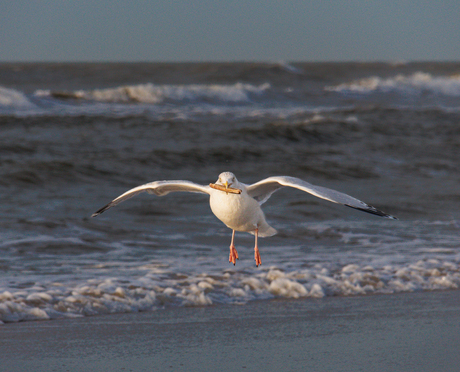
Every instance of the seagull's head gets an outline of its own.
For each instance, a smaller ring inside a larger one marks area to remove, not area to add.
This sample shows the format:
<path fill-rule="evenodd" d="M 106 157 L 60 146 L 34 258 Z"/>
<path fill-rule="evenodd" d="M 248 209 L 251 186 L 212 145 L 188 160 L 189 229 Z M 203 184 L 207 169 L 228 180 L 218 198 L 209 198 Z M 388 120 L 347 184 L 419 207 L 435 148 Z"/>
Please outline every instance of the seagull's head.
<path fill-rule="evenodd" d="M 223 186 L 226 188 L 228 188 L 233 185 L 233 188 L 238 188 L 239 183 L 234 174 L 230 172 L 224 172 L 219 175 L 218 181 L 217 179 L 216 184 Z"/>

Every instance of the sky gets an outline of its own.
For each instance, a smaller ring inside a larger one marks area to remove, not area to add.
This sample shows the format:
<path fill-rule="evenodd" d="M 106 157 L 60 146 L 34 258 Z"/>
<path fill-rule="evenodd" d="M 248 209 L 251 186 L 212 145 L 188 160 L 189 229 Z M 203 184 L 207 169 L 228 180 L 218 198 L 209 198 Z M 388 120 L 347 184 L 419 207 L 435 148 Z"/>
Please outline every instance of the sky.
<path fill-rule="evenodd" d="M 155 62 L 234 61 L 286 62 L 307 61 L 460 61 L 460 0 L 429 1 L 425 0 L 302 0 L 132 0 L 128 1 L 116 0 L 0 0 L 0 62 L 19 61 L 54 61 L 59 62 L 78 61 L 151 61 Z"/>

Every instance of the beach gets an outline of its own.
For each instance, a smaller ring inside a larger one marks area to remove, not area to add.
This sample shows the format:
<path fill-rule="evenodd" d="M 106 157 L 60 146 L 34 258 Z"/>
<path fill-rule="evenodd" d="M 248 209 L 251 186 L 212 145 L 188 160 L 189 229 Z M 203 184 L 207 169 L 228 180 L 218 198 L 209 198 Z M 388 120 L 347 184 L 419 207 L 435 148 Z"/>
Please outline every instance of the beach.
<path fill-rule="evenodd" d="M 2 335 L 0 343 L 2 371 L 168 371 L 383 371 L 457 371 L 460 364 L 460 291 L 435 291 L 372 296 L 332 297 L 317 299 L 256 301 L 243 306 L 235 305 L 203 307 L 182 307 L 161 311 L 100 316 L 52 321 L 24 322 L 4 325 L 0 330 Z"/>

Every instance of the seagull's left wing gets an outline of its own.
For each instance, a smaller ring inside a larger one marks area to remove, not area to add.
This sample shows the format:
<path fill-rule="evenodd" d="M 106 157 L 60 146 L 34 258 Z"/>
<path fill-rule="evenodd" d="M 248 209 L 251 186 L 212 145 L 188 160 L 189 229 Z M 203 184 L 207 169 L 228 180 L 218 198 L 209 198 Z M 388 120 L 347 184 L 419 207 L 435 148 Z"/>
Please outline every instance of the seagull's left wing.
<path fill-rule="evenodd" d="M 261 204 L 263 204 L 274 192 L 283 187 L 293 187 L 311 194 L 315 196 L 335 203 L 342 204 L 346 206 L 386 218 L 397 219 L 396 218 L 377 209 L 355 198 L 343 193 L 334 190 L 319 186 L 316 186 L 295 177 L 281 176 L 275 176 L 260 181 L 251 185 L 246 185 L 247 193 Z"/>
<path fill-rule="evenodd" d="M 122 202 L 143 192 L 147 192 L 150 194 L 154 194 L 158 196 L 164 196 L 171 192 L 192 192 L 209 194 L 211 188 L 208 186 L 201 185 L 185 180 L 172 180 L 168 181 L 157 181 L 138 186 L 129 190 L 116 198 L 105 206 L 100 209 L 91 216 L 95 217 L 112 207 Z"/>

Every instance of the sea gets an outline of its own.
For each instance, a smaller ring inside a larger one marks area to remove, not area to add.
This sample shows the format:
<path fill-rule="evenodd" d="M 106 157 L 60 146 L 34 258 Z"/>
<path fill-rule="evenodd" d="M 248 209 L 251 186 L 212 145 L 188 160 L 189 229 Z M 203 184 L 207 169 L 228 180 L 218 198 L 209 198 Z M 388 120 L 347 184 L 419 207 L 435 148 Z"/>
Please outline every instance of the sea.
<path fill-rule="evenodd" d="M 0 63 L 0 323 L 82 317 L 116 313 L 163 311 L 182 306 L 243 306 L 254 301 L 304 301 L 310 298 L 390 295 L 403 292 L 460 290 L 460 62 L 451 63 L 293 63 Z M 399 218 L 391 220 L 347 208 L 290 188 L 279 189 L 263 206 L 268 223 L 279 231 L 275 236 L 258 240 L 263 265 L 255 267 L 253 235 L 237 232 L 234 240 L 240 257 L 235 266 L 228 262 L 231 231 L 212 214 L 206 194 L 172 193 L 162 197 L 141 193 L 93 219 L 90 215 L 126 190 L 154 180 L 188 180 L 202 184 L 214 183 L 222 171 L 232 171 L 241 182 L 250 184 L 270 176 L 287 175 L 349 194 Z"/>

